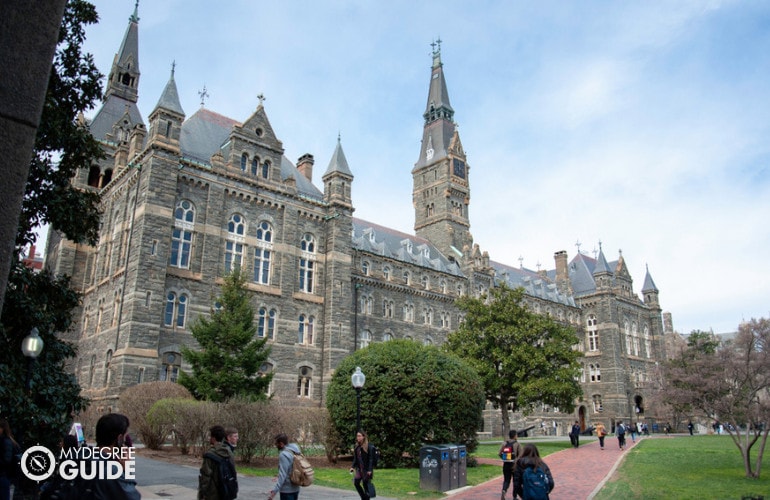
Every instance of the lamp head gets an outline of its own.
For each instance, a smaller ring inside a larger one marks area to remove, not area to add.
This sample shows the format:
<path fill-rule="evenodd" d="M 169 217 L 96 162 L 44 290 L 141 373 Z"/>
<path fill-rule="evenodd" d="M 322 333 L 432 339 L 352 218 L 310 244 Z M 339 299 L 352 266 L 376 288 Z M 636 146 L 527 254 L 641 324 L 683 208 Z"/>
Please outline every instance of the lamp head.
<path fill-rule="evenodd" d="M 351 377 L 351 381 L 354 388 L 361 389 L 364 385 L 366 378 L 360 367 L 356 367 L 355 371 Z"/>
<path fill-rule="evenodd" d="M 22 343 L 22 351 L 25 356 L 33 359 L 38 357 L 42 351 L 44 344 L 43 340 L 40 338 L 38 329 L 34 326 L 27 337 L 25 337 Z"/>

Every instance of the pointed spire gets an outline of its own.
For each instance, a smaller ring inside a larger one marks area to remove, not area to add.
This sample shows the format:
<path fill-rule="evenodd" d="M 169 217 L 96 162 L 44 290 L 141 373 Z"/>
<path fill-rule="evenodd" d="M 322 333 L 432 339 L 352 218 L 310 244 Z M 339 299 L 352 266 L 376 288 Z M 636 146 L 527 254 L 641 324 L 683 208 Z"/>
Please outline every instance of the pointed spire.
<path fill-rule="evenodd" d="M 138 32 L 138 0 L 133 13 L 129 18 L 129 23 L 119 50 L 115 55 L 109 76 L 105 93 L 105 100 L 112 94 L 135 103 L 138 97 L 138 88 L 140 72 L 139 67 Z"/>
<path fill-rule="evenodd" d="M 646 273 L 644 282 L 642 290 L 642 293 L 649 292 L 659 292 L 659 291 L 654 282 L 652 278 L 647 265 L 646 266 Z"/>
<path fill-rule="evenodd" d="M 609 265 L 605 257 L 601 246 L 601 242 L 599 242 L 599 253 L 596 264 L 593 274 L 596 275 L 602 273 L 610 273 Z"/>
<path fill-rule="evenodd" d="M 353 175 L 349 168 L 344 152 L 341 145 L 341 136 L 338 132 L 338 139 L 336 147 L 327 169 L 324 175 L 324 177 L 332 173 L 341 173 L 352 177 Z"/>
<path fill-rule="evenodd" d="M 155 109 L 162 108 L 179 114 L 183 116 L 185 115 L 180 103 L 178 92 L 174 77 L 175 71 L 175 62 L 172 62 L 171 74 L 167 83 L 155 108 Z"/>
<path fill-rule="evenodd" d="M 436 120 L 443 119 L 452 122 L 454 112 L 450 103 L 440 55 L 440 49 L 441 41 L 439 37 L 437 41 L 432 43 L 433 50 L 432 54 L 433 60 L 428 99 L 424 116 L 426 125 Z"/>

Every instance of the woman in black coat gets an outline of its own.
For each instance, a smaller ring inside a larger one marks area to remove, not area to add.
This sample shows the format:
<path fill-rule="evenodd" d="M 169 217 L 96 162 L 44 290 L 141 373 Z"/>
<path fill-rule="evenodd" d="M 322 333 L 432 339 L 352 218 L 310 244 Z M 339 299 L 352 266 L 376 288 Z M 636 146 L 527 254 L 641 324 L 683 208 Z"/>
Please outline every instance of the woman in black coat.
<path fill-rule="evenodd" d="M 359 495 L 362 500 L 369 500 L 369 486 L 373 476 L 373 456 L 367 435 L 364 431 L 359 430 L 356 435 L 356 445 L 354 450 L 353 465 L 350 471 L 355 473 L 354 481 L 354 485 Z"/>
<path fill-rule="evenodd" d="M 529 468 L 534 469 L 540 468 L 545 474 L 545 480 L 546 484 L 542 485 L 546 494 L 550 493 L 554 486 L 554 481 L 550 470 L 543 460 L 540 458 L 538 449 L 535 445 L 530 443 L 525 446 L 521 456 L 517 460 L 514 467 L 514 493 L 525 500 L 530 500 L 526 495 L 528 489 L 524 484 L 525 470 Z"/>

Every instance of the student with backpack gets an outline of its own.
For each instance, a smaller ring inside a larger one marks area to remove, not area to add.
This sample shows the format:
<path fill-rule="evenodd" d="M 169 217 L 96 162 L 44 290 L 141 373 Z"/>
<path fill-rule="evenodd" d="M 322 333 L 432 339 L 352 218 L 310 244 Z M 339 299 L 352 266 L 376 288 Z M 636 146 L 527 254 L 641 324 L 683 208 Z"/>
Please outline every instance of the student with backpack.
<path fill-rule="evenodd" d="M 533 444 L 530 443 L 525 446 L 521 456 L 515 463 L 514 470 L 514 497 L 517 495 L 524 500 L 549 500 L 549 494 L 552 490 L 554 486 L 554 481 L 550 470 L 543 460 L 540 458 L 538 448 Z"/>
<path fill-rule="evenodd" d="M 620 451 L 625 449 L 626 441 L 625 439 L 626 429 L 621 420 L 618 424 L 616 430 L 616 434 L 618 439 Z"/>
<path fill-rule="evenodd" d="M 514 464 L 517 458 L 521 456 L 522 452 L 521 446 L 517 439 L 517 430 L 509 430 L 509 440 L 505 441 L 501 446 L 499 453 L 500 456 L 503 461 L 503 475 L 504 479 L 502 489 L 501 500 L 505 500 L 505 496 L 512 479 Z M 515 493 L 515 483 L 513 490 Z"/>
<path fill-rule="evenodd" d="M 295 458 L 295 454 L 302 454 L 299 446 L 295 443 L 289 443 L 288 435 L 281 433 L 275 437 L 275 445 L 279 452 L 279 459 L 278 476 L 275 485 L 267 497 L 271 500 L 280 492 L 280 500 L 297 500 L 299 497 L 300 485 L 294 484 L 291 480 L 291 475 Z"/>
<path fill-rule="evenodd" d="M 370 444 L 366 432 L 359 430 L 356 435 L 356 444 L 354 449 L 353 464 L 351 468 L 351 473 L 355 473 L 353 482 L 361 500 L 368 500 L 376 495 L 372 481 L 373 477 L 373 470 L 376 464 L 377 456 L 377 451 L 374 445 Z"/>
<path fill-rule="evenodd" d="M 204 455 L 199 477 L 198 500 L 230 500 L 236 498 L 238 492 L 237 475 L 234 462 L 234 456 L 230 448 L 225 442 L 226 434 L 225 430 L 220 424 L 209 428 L 211 448 Z"/>

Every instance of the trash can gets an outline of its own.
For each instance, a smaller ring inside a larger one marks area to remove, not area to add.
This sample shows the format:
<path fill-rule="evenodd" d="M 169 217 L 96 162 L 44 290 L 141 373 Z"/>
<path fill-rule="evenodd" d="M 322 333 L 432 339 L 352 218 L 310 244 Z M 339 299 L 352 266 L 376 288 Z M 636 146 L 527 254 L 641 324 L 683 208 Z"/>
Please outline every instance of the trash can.
<path fill-rule="evenodd" d="M 467 450 L 465 445 L 458 445 L 459 466 L 458 467 L 458 487 L 465 487 L 467 484 Z"/>
<path fill-rule="evenodd" d="M 424 446 L 420 449 L 419 456 L 420 478 L 420 489 L 443 492 L 447 491 L 451 489 L 450 478 L 450 449 L 445 445 L 432 445 L 430 446 Z"/>
<path fill-rule="evenodd" d="M 459 486 L 459 450 L 457 445 L 450 444 L 445 445 L 449 452 L 449 474 L 450 478 L 449 485 L 450 489 L 457 489 Z"/>

